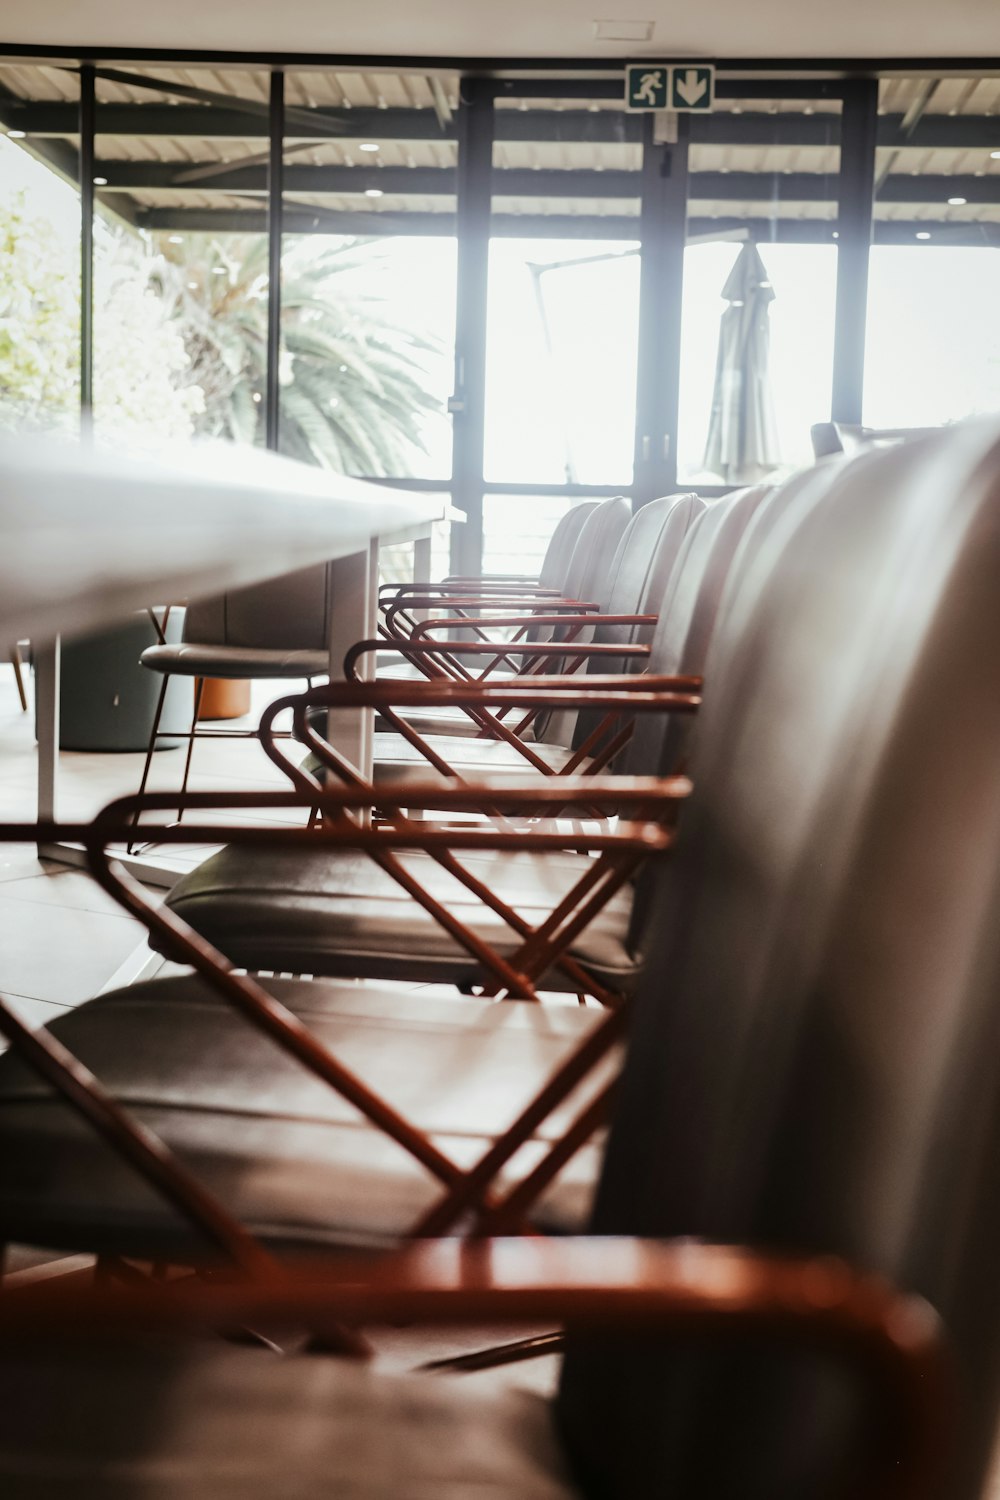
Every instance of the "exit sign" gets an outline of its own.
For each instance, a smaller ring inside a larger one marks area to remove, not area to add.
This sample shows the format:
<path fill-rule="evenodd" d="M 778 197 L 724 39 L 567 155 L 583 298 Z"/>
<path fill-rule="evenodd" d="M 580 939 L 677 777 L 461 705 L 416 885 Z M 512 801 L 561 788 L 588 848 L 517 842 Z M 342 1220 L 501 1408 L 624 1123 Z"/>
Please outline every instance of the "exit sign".
<path fill-rule="evenodd" d="M 659 111 L 710 112 L 714 103 L 715 69 L 712 65 L 683 63 L 677 64 L 646 62 L 625 65 L 625 108 L 634 112 Z"/>

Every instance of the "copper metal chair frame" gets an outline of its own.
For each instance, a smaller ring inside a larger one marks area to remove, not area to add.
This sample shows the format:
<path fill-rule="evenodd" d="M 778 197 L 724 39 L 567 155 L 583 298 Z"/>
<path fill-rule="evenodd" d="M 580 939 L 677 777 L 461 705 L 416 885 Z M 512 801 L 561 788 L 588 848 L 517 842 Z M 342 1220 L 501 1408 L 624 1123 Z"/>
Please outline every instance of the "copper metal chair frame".
<path fill-rule="evenodd" d="M 495 624 L 489 617 L 468 615 L 470 607 L 502 610 L 509 619 L 511 609 L 518 608 L 516 635 L 502 642 L 491 642 L 498 655 L 481 674 L 484 678 L 505 662 L 515 674 L 525 669 L 527 660 L 516 647 L 539 649 L 543 643 L 525 640 L 526 633 L 534 627 L 547 627 L 553 623 L 567 628 L 570 638 L 579 633 L 581 619 L 589 625 L 599 618 L 599 605 L 552 597 L 536 601 L 523 598 L 492 599 L 470 596 L 459 603 L 454 597 L 431 601 L 422 597 L 406 603 L 394 603 L 379 623 L 379 633 L 385 643 L 394 649 L 404 642 L 417 638 L 423 626 L 432 623 L 440 628 L 470 632 L 475 639 L 484 643 L 492 641 L 488 632 Z M 458 661 L 455 652 L 442 644 L 435 659 L 446 674 L 463 681 L 473 675 Z M 449 609 L 452 618 L 432 616 L 430 620 L 416 619 L 408 612 L 410 608 L 426 609 L 432 604 L 435 609 Z"/>
<path fill-rule="evenodd" d="M 71 1337 L 203 1337 L 240 1326 L 327 1327 L 507 1325 L 543 1320 L 646 1342 L 673 1339 L 777 1340 L 782 1346 L 819 1352 L 847 1368 L 871 1396 L 877 1413 L 860 1492 L 862 1500 L 924 1500 L 933 1493 L 954 1438 L 955 1380 L 938 1319 L 928 1304 L 829 1257 L 778 1258 L 719 1245 L 581 1238 L 558 1242 L 495 1239 L 479 1244 L 432 1242 L 411 1245 L 387 1259 L 352 1258 L 273 1268 L 236 1283 L 201 1279 L 88 1289 L 62 1284 L 8 1291 L 0 1300 L 0 1338 L 15 1348 L 40 1336 Z"/>
<path fill-rule="evenodd" d="M 492 970 L 498 982 L 520 998 L 537 999 L 537 983 L 553 966 L 561 968 L 581 994 L 589 993 L 605 1005 L 620 1004 L 623 997 L 601 984 L 567 953 L 570 946 L 598 912 L 636 872 L 643 856 L 617 852 L 601 852 L 539 927 L 532 928 L 521 915 L 453 857 L 452 851 L 438 842 L 426 851 L 525 940 L 510 961 L 483 946 L 480 940 L 393 859 L 378 863 L 440 923 Z M 261 721 L 261 742 L 267 754 L 304 796 L 310 796 L 321 784 L 318 779 L 289 760 L 269 737 L 270 721 L 287 708 L 293 709 L 294 735 L 311 749 L 324 766 L 362 794 L 366 789 L 354 766 L 320 735 L 308 715 L 310 707 L 365 703 L 373 697 L 384 701 L 389 683 L 333 684 L 271 704 Z M 549 803 L 547 787 L 530 788 L 527 801 L 512 802 L 506 789 L 484 788 L 454 775 L 452 779 L 467 789 L 470 807 L 503 823 L 512 806 L 533 807 L 536 814 L 551 817 L 564 808 L 582 805 L 586 815 L 600 814 L 601 795 L 617 807 L 616 790 L 629 784 L 635 789 L 641 779 L 615 778 L 591 801 L 586 799 L 586 787 L 601 785 L 590 777 L 568 803 L 562 799 L 562 788 L 571 782 L 561 777 L 558 796 Z M 595 690 L 584 695 L 559 691 L 547 701 L 564 703 L 584 696 L 588 705 L 617 704 L 660 711 L 666 706 L 693 706 L 693 696 L 640 690 L 641 678 L 630 678 L 625 694 Z M 642 778 L 648 800 L 642 807 L 643 815 L 672 823 L 678 798 L 686 795 L 687 783 L 682 779 Z M 418 806 L 411 791 L 396 801 L 389 787 L 367 788 L 372 803 L 398 827 L 420 827 L 403 817 L 402 808 Z M 512 689 L 483 689 L 479 695 L 502 705 L 523 702 L 524 694 Z M 469 695 L 470 689 L 447 689 L 451 701 Z M 513 833 L 516 848 L 526 849 L 522 833 Z M 405 698 L 421 691 L 410 685 Z M 429 802 L 439 812 L 439 797 Z"/>
<path fill-rule="evenodd" d="M 446 702 L 465 709 L 479 729 L 478 738 L 493 738 L 505 742 L 543 776 L 575 775 L 589 758 L 584 774 L 600 774 L 621 751 L 633 733 L 630 725 L 611 744 L 600 744 L 622 714 L 617 704 L 609 707 L 608 715 L 576 750 L 568 763 L 557 771 L 521 735 L 538 713 L 547 711 L 549 704 L 536 698 L 529 704 L 489 706 L 475 694 L 477 687 L 490 685 L 477 682 L 454 685 L 457 690 Z M 548 658 L 565 657 L 574 658 L 566 672 L 556 677 L 526 675 L 504 685 L 511 689 L 525 687 L 540 696 L 568 687 L 566 680 L 586 661 L 648 660 L 650 648 L 643 644 L 621 645 L 605 643 L 563 643 L 547 647 Z M 660 705 L 663 711 L 695 712 L 702 683 L 700 676 L 638 674 L 613 674 L 614 686 L 624 695 L 634 690 L 669 694 Z M 392 700 L 391 693 L 404 687 L 403 679 L 384 678 L 377 681 L 391 696 L 379 699 L 378 713 L 443 776 L 459 775 L 450 762 L 429 744 L 414 725 L 394 711 L 396 707 L 439 706 L 426 695 L 414 701 Z M 362 641 L 353 646 L 345 659 L 345 676 L 356 685 L 372 685 L 357 675 L 360 657 L 377 649 L 377 643 Z M 515 705 L 529 710 L 514 727 L 501 722 Z M 411 641 L 401 648 L 402 655 L 417 657 L 432 648 Z M 612 676 L 596 679 L 591 676 L 579 682 L 579 695 L 587 694 L 595 680 L 611 685 Z M 459 650 L 477 653 L 483 649 L 479 643 L 464 643 Z M 589 700 L 564 705 L 576 708 L 601 706 Z M 423 689 L 423 684 L 405 683 L 405 687 Z M 622 710 L 628 701 L 621 699 Z"/>
<path fill-rule="evenodd" d="M 194 1180 L 160 1141 L 111 1099 L 92 1075 L 46 1031 L 32 1032 L 0 1000 L 0 1029 L 30 1064 L 227 1257 L 240 1278 L 236 1281 L 102 1285 L 83 1300 L 74 1285 L 6 1294 L 0 1301 L 0 1332 L 65 1328 L 70 1307 L 75 1332 L 116 1325 L 134 1331 L 138 1318 L 212 1331 L 277 1318 L 322 1329 L 326 1347 L 362 1358 L 370 1351 L 359 1325 L 417 1319 L 445 1324 L 544 1320 L 660 1337 L 685 1331 L 767 1333 L 844 1356 L 880 1386 L 889 1415 L 903 1422 L 913 1453 L 909 1464 L 884 1460 L 891 1494 L 920 1497 L 939 1463 L 953 1399 L 936 1319 L 920 1299 L 900 1297 L 879 1278 L 858 1275 L 831 1259 L 796 1261 L 771 1259 L 721 1247 L 656 1245 L 633 1241 L 431 1243 L 412 1245 L 381 1261 L 290 1268 L 278 1262 Z M 226 961 L 171 914 L 152 909 L 131 877 L 111 871 L 106 842 L 127 833 L 126 799 L 105 809 L 94 825 L 8 825 L 0 829 L 0 840 L 61 836 L 84 838 L 96 877 L 146 921 L 184 939 L 195 967 L 246 1016 L 357 1104 L 359 1109 L 468 1195 L 470 1174 L 462 1173 L 314 1042 L 299 1021 L 248 978 L 224 967 Z M 313 836 L 300 829 L 234 830 L 282 847 Z M 511 1197 L 491 1218 L 482 1196 L 478 1235 L 512 1217 Z M 384 835 L 351 826 L 348 837 L 366 847 Z M 357 799 L 345 794 L 323 796 L 340 813 Z M 217 802 L 245 805 L 246 795 L 231 794 Z M 621 1022 L 621 1013 L 612 1013 L 604 1027 Z"/>
<path fill-rule="evenodd" d="M 474 1187 L 469 1185 L 470 1172 L 456 1166 L 402 1116 L 340 1064 L 293 1015 L 249 976 L 235 973 L 228 960 L 168 909 L 152 906 L 142 887 L 120 868 L 113 869 L 107 843 L 126 837 L 137 797 L 112 802 L 90 825 L 10 825 L 0 828 L 0 841 L 61 837 L 83 841 L 94 876 L 107 891 L 202 975 L 231 1006 L 340 1094 L 441 1181 L 446 1193 L 433 1212 L 450 1226 L 473 1204 L 480 1214 L 477 1232 L 485 1232 L 493 1209 L 503 1209 L 505 1220 L 511 1217 L 509 1206 L 478 1186 L 489 1183 L 538 1127 L 606 1054 L 622 1034 L 624 1011 L 610 1011 L 566 1057 L 538 1094 L 474 1170 Z M 32 1032 L 0 1001 L 0 1031 L 21 1048 L 26 1059 L 161 1192 L 238 1265 L 255 1264 L 257 1255 L 240 1226 L 211 1200 L 156 1137 L 107 1096 L 85 1068 L 45 1031 Z M 493 829 L 463 830 L 444 835 L 434 830 L 382 830 L 359 827 L 346 814 L 366 806 L 366 794 L 348 788 L 318 792 L 326 818 L 321 830 L 216 825 L 164 830 L 166 843 L 197 838 L 281 848 L 315 847 L 317 841 L 380 853 L 389 845 L 401 849 L 425 847 L 444 839 L 457 848 L 504 847 L 510 837 Z M 192 794 L 196 806 L 219 810 L 303 806 L 303 799 L 294 793 Z M 648 853 L 669 847 L 669 834 L 660 826 L 643 823 L 595 839 L 600 847 L 616 843 Z M 579 848 L 580 835 L 537 829 L 525 836 L 529 849 Z M 171 806 L 169 794 L 147 794 L 141 805 L 152 812 Z M 648 788 L 636 788 L 636 803 L 648 798 Z M 454 794 L 456 804 L 468 803 L 468 794 Z M 574 1149 L 585 1143 L 575 1128 Z M 561 1143 L 560 1164 L 568 1158 Z"/>

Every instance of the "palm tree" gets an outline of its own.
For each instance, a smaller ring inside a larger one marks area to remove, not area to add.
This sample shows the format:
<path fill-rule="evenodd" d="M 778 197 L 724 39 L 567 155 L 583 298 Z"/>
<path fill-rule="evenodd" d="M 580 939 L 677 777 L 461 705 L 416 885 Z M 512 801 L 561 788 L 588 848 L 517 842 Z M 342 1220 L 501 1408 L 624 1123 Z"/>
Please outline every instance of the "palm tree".
<path fill-rule="evenodd" d="M 372 288 L 381 270 L 380 241 L 355 238 L 331 240 L 304 236 L 291 242 L 283 254 L 280 383 L 280 447 L 285 454 L 332 469 L 370 476 L 409 475 L 416 455 L 425 448 L 423 422 L 442 407 L 428 391 L 429 371 L 443 352 L 441 341 L 426 332 L 400 328 L 386 317 L 384 304 Z M 163 293 L 180 323 L 190 362 L 183 379 L 202 388 L 206 407 L 196 422 L 200 433 L 248 442 L 263 441 L 267 305 L 267 245 L 264 237 L 189 235 L 178 245 L 162 237 L 157 247 L 163 257 Z"/>

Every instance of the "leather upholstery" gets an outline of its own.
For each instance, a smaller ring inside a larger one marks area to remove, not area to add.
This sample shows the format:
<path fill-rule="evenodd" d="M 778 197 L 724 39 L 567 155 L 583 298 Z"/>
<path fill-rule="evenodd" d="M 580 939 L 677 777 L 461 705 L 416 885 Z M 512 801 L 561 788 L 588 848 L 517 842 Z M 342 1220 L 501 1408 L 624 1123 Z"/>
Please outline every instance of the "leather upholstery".
<path fill-rule="evenodd" d="M 231 592 L 207 601 L 197 601 L 189 607 L 186 617 L 186 639 L 192 642 L 252 648 L 262 646 L 288 650 L 324 650 L 327 641 L 329 609 L 328 568 L 323 564 Z"/>
<path fill-rule="evenodd" d="M 597 500 L 579 502 L 568 507 L 560 517 L 550 538 L 538 577 L 540 586 L 562 589 L 581 529 L 589 516 L 599 505 Z"/>
<path fill-rule="evenodd" d="M 693 520 L 670 576 L 652 640 L 649 670 L 661 674 L 703 675 L 706 650 L 738 547 L 750 522 L 770 491 L 765 485 L 733 493 L 711 505 Z M 622 767 L 631 774 L 653 774 L 661 769 L 670 774 L 680 765 L 692 722 L 688 716 L 674 715 L 664 723 L 651 716 L 640 716 Z"/>
<path fill-rule="evenodd" d="M 284 1249 L 345 1245 L 387 1245 L 397 1241 L 441 1194 L 430 1173 L 193 977 L 140 984 L 99 997 L 53 1022 L 52 1030 L 121 1100 L 170 1145 L 212 1192 L 263 1239 Z M 312 1034 L 459 1164 L 471 1166 L 536 1093 L 565 1053 L 595 1025 L 597 1011 L 433 996 L 387 987 L 268 979 L 265 987 L 304 1020 Z M 188 1226 L 11 1052 L 0 1059 L 0 1239 L 192 1260 L 205 1252 Z M 596 1146 L 571 1161 L 539 1207 L 539 1223 L 579 1232 L 586 1219 L 596 1172 Z M 516 1182 L 573 1118 L 569 1105 L 554 1113 L 528 1144 L 509 1182 Z M 607 1077 L 611 1061 L 574 1100 L 581 1105 Z"/>
<path fill-rule="evenodd" d="M 932 1492 L 943 1500 L 973 1500 L 981 1494 L 1000 1395 L 1000 1213 L 995 1174 L 1000 1152 L 1000 1071 L 996 1046 L 1000 819 L 1000 429 L 991 421 L 835 466 L 826 500 L 786 519 L 780 563 L 769 545 L 748 570 L 705 669 L 713 675 L 691 767 L 695 788 L 664 883 L 657 945 L 641 994 L 593 1227 L 608 1234 L 690 1235 L 844 1255 L 926 1295 L 944 1317 L 958 1364 L 962 1415 L 951 1468 Z M 802 1359 L 663 1351 L 637 1363 L 608 1343 L 578 1348 L 566 1363 L 561 1421 L 596 1494 L 715 1494 L 775 1500 L 827 1492 L 831 1447 L 855 1412 L 838 1386 Z"/>
<path fill-rule="evenodd" d="M 617 547 L 631 517 L 631 509 L 628 501 L 621 495 L 599 503 L 587 516 L 578 533 L 563 585 L 565 597 L 583 602 L 597 602 L 603 593 Z"/>
<path fill-rule="evenodd" d="M 648 593 L 650 574 L 660 579 L 669 569 L 669 558 L 675 555 L 693 514 L 701 503 L 693 496 L 671 496 L 650 502 L 632 517 L 621 537 L 605 578 L 604 591 L 594 596 L 604 614 L 635 614 Z M 536 737 L 555 744 L 573 744 L 579 715 L 575 711 L 563 710 L 539 718 L 535 725 Z M 617 627 L 618 634 L 607 634 L 617 628 L 595 624 L 579 633 L 578 639 L 613 642 L 640 638 L 637 628 Z M 601 664 L 607 672 L 621 670 L 622 662 L 613 658 Z M 675 505 L 678 509 L 676 520 L 671 523 Z"/>
<path fill-rule="evenodd" d="M 329 666 L 328 647 L 330 605 L 328 568 L 321 564 L 187 606 L 183 645 L 150 647 L 141 657 L 142 664 L 152 670 L 176 674 L 254 678 L 324 676 Z"/>
<path fill-rule="evenodd" d="M 381 977 L 417 976 L 447 981 L 467 978 L 467 966 L 441 928 L 404 896 L 400 888 L 361 856 L 320 853 L 298 864 L 288 859 L 279 868 L 269 854 L 230 848 L 210 858 L 175 885 L 167 903 L 237 963 L 246 967 L 336 974 L 359 973 Z M 650 671 L 675 671 L 704 585 L 710 597 L 704 613 L 713 619 L 736 547 L 765 492 L 762 488 L 725 499 L 697 516 L 672 570 L 659 626 L 654 635 Z M 576 952 L 599 978 L 628 989 L 639 971 L 647 916 L 647 882 L 641 880 L 636 908 L 627 915 L 633 891 L 622 892 L 578 941 Z M 551 890 L 543 896 L 535 884 L 537 864 L 523 892 L 516 887 L 515 869 L 504 856 L 481 856 L 490 872 L 489 882 L 522 910 L 526 901 L 537 914 L 555 904 Z M 629 770 L 653 773 L 659 768 L 669 715 L 640 717 L 636 750 L 630 750 Z M 476 902 L 463 894 L 460 911 L 485 936 L 499 936 L 504 929 Z M 455 890 L 454 883 L 426 860 L 423 865 L 446 901 Z M 390 770 L 422 780 L 432 779 L 432 768 L 408 770 L 402 758 Z M 506 776 L 515 753 L 502 746 L 490 752 Z M 674 514 L 668 500 L 652 508 L 652 521 Z M 606 947 L 607 922 L 615 922 L 615 946 Z M 683 566 L 692 575 L 681 580 L 675 575 Z M 473 769 L 477 777 L 485 773 L 481 761 Z"/>
<path fill-rule="evenodd" d="M 167 905 L 241 967 L 285 972 L 433 980 L 451 983 L 482 982 L 484 977 L 474 959 L 366 855 L 352 853 L 259 851 L 230 847 L 210 857 L 173 886 Z M 589 866 L 589 855 L 537 855 L 477 852 L 461 854 L 461 862 L 494 892 L 532 922 L 540 922 Z M 637 939 L 630 935 L 631 890 L 627 887 L 613 898 L 574 943 L 572 953 L 599 979 L 626 990 L 633 984 L 642 958 Z M 402 861 L 449 910 L 508 956 L 519 943 L 506 925 L 427 855 L 408 852 Z M 546 978 L 546 987 L 563 990 L 568 985 L 555 970 Z"/>
<path fill-rule="evenodd" d="M 270 1351 L 171 1339 L 164 1333 L 157 1339 L 65 1343 L 57 1336 L 16 1343 L 0 1353 L 0 1376 L 6 1396 L 0 1410 L 0 1489 L 6 1500 L 333 1500 L 550 1500 L 569 1500 L 577 1492 L 568 1480 L 546 1400 L 527 1391 L 489 1389 L 467 1376 L 389 1375 L 353 1361 L 295 1353 L 276 1358 Z"/>
<path fill-rule="evenodd" d="M 630 521 L 619 542 L 600 603 L 603 615 L 657 613 L 659 598 L 689 525 L 704 506 L 695 495 L 667 497 L 644 506 Z M 470 737 L 461 744 L 436 742 L 429 730 L 431 745 L 461 773 L 467 766 L 478 775 L 494 768 L 533 776 L 538 774 L 522 756 L 506 745 L 472 738 L 475 730 L 467 715 L 462 716 Z M 435 776 L 429 765 L 398 733 L 390 738 L 383 734 L 375 745 L 375 778 L 402 780 L 419 775 L 422 765 L 428 780 Z M 570 711 L 540 716 L 535 749 L 556 770 L 569 759 L 570 750 L 563 748 L 581 737 L 573 734 L 577 713 Z M 609 644 L 648 640 L 653 627 L 598 624 L 578 637 Z M 603 658 L 600 665 L 603 672 L 623 671 L 624 661 Z M 403 716 L 414 723 L 411 711 Z"/>
<path fill-rule="evenodd" d="M 176 645 L 160 645 L 147 648 L 141 656 L 141 664 L 153 670 L 188 676 L 216 676 L 237 679 L 295 679 L 326 676 L 329 666 L 329 654 L 325 651 L 292 650 L 181 643 Z"/>

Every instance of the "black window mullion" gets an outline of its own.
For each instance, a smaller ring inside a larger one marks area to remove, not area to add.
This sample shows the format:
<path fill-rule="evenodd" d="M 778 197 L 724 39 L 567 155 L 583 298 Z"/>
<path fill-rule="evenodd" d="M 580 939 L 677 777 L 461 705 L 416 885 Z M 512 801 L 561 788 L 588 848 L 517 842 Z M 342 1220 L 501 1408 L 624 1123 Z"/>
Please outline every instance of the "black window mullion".
<path fill-rule="evenodd" d="M 486 335 L 494 122 L 493 92 L 471 80 L 463 80 L 458 120 L 457 195 L 456 207 L 457 239 L 455 357 L 454 395 L 450 404 L 453 415 L 453 502 L 466 513 L 466 522 L 452 529 L 451 566 L 454 572 L 473 574 L 481 572 L 483 540 L 483 477 L 485 417 Z"/>
<path fill-rule="evenodd" d="M 688 167 L 688 121 L 682 116 L 677 121 L 677 140 L 671 144 L 654 140 L 654 118 L 648 115 L 645 119 L 640 227 L 641 257 L 633 504 L 637 507 L 676 488 L 680 350 Z"/>
<path fill-rule="evenodd" d="M 872 240 L 875 161 L 878 121 L 878 82 L 875 78 L 851 80 L 843 84 L 838 212 L 838 260 L 831 419 L 842 423 L 861 424 L 862 408 L 870 244 Z"/>

